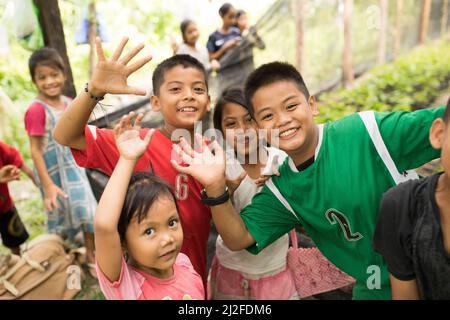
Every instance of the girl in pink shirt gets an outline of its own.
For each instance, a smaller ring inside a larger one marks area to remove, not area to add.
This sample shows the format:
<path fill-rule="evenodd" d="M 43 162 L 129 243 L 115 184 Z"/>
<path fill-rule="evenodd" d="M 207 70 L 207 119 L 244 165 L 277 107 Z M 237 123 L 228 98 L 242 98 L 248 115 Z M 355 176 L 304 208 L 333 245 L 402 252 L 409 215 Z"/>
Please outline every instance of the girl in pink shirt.
<path fill-rule="evenodd" d="M 94 219 L 94 225 L 96 252 L 96 267 L 101 289 L 107 299 L 136 300 L 172 299 L 177 300 L 204 299 L 205 295 L 201 277 L 195 271 L 188 257 L 180 252 L 183 241 L 183 232 L 174 196 L 169 186 L 159 178 L 147 173 L 137 173 L 133 175 L 134 166 L 147 148 L 154 130 L 150 130 L 143 140 L 139 137 L 140 125 L 143 115 L 139 115 L 132 126 L 133 112 L 122 119 L 114 129 L 114 135 L 120 157 L 100 200 Z"/>

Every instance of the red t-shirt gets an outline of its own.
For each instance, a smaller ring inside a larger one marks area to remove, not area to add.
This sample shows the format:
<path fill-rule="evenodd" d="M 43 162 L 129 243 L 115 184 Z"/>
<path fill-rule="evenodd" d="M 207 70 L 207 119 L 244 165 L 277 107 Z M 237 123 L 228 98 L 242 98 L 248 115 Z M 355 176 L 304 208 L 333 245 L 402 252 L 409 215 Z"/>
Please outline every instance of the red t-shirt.
<path fill-rule="evenodd" d="M 23 164 L 23 160 L 18 150 L 0 141 L 0 168 L 7 165 L 14 165 L 19 168 L 21 168 Z M 12 208 L 13 204 L 12 200 L 9 193 L 8 185 L 5 183 L 0 183 L 0 214 L 8 212 Z"/>
<path fill-rule="evenodd" d="M 142 171 L 152 172 L 164 180 L 172 186 L 176 197 L 184 235 L 184 240 L 181 252 L 189 257 L 195 269 L 201 276 L 205 285 L 207 277 L 206 263 L 207 243 L 210 230 L 211 213 L 209 208 L 200 202 L 202 185 L 189 175 L 180 173 L 173 168 L 170 162 L 173 142 L 160 131 L 155 130 L 147 151 L 143 155 L 135 166 L 135 172 Z M 97 128 L 93 126 L 87 126 L 85 130 L 86 144 L 86 150 L 83 151 L 72 149 L 73 156 L 79 166 L 87 168 L 97 168 L 111 176 L 120 155 L 117 149 L 114 137 L 111 130 Z M 145 128 L 140 131 L 140 138 L 144 138 L 149 129 Z"/>

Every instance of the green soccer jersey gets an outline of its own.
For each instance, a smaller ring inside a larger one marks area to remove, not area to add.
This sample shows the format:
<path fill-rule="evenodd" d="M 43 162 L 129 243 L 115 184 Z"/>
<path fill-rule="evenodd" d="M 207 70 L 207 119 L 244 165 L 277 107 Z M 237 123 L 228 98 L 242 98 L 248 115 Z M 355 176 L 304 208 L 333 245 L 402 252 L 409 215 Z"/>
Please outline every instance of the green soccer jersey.
<path fill-rule="evenodd" d="M 402 173 L 420 166 L 431 160 L 439 157 L 439 151 L 432 148 L 429 142 L 429 130 L 433 121 L 443 115 L 444 108 L 422 110 L 414 112 L 370 113 L 373 120 L 373 128 L 366 125 L 361 114 L 354 114 L 337 121 L 320 126 L 319 142 L 314 163 L 303 171 L 299 172 L 291 159 L 287 159 L 279 169 L 281 175 L 272 177 L 264 187 L 241 212 L 245 225 L 257 243 L 247 250 L 255 254 L 298 225 L 302 225 L 324 255 L 340 269 L 357 279 L 353 294 L 355 299 L 391 299 L 389 276 L 384 260 L 372 247 L 372 241 L 382 194 L 397 183 L 401 181 Z M 393 167 L 400 181 L 394 180 Z M 391 169 L 389 163 L 387 158 L 391 158 Z"/>

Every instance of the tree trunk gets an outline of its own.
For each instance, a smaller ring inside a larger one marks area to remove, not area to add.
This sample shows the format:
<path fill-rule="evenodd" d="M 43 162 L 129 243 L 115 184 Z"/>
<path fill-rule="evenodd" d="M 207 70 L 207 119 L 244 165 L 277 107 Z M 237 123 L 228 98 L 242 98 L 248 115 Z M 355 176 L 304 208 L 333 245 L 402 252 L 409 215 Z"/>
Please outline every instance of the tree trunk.
<path fill-rule="evenodd" d="M 67 54 L 67 50 L 65 42 L 64 32 L 59 8 L 57 0 L 34 0 L 35 5 L 39 10 L 39 14 L 38 18 L 42 33 L 45 46 L 51 47 L 57 50 L 65 63 L 66 69 L 66 83 L 62 93 L 73 98 L 76 96 L 76 92 L 73 81 L 73 77 L 69 59 Z"/>
<path fill-rule="evenodd" d="M 427 38 L 428 31 L 429 27 L 429 23 L 431 8 L 431 0 L 423 0 L 420 28 L 419 39 L 419 44 L 424 44 Z"/>
<path fill-rule="evenodd" d="M 353 4 L 353 0 L 344 0 L 344 42 L 343 65 L 343 79 L 345 87 L 349 87 L 353 85 L 354 81 L 353 59 L 352 54 L 352 22 Z"/>
<path fill-rule="evenodd" d="M 296 35 L 296 66 L 301 73 L 303 70 L 304 44 L 304 7 L 303 0 L 295 0 L 293 4 L 293 9 L 295 13 Z"/>
<path fill-rule="evenodd" d="M 394 59 L 399 55 L 401 48 L 402 33 L 402 29 L 403 25 L 402 26 L 403 4 L 404 6 L 403 0 L 397 0 L 396 17 L 396 29 L 395 34 L 394 55 Z"/>
<path fill-rule="evenodd" d="M 449 0 L 443 0 L 442 6 L 442 10 L 441 27 L 441 37 L 446 37 L 448 20 L 448 12 Z"/>
<path fill-rule="evenodd" d="M 379 44 L 378 55 L 378 64 L 384 64 L 386 61 L 386 51 L 387 43 L 388 21 L 388 0 L 380 0 L 381 17 L 380 24 Z"/>
<path fill-rule="evenodd" d="M 96 5 L 95 0 L 91 0 L 89 4 L 89 10 L 88 17 L 89 23 L 88 36 L 88 40 L 90 48 L 89 57 L 89 78 L 91 78 L 93 70 L 94 70 L 96 61 L 96 48 L 95 41 L 97 34 L 97 28 L 96 9 Z"/>

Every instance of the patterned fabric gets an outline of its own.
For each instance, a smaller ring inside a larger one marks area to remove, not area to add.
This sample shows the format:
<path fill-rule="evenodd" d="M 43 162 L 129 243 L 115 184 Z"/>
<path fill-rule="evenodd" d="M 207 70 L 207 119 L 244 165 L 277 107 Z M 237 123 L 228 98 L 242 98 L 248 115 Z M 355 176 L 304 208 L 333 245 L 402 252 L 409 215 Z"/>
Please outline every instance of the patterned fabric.
<path fill-rule="evenodd" d="M 60 188 L 68 195 L 68 199 L 62 199 L 58 196 L 58 204 L 59 208 L 47 213 L 48 219 L 48 228 L 49 232 L 59 234 L 73 239 L 80 230 L 93 232 L 93 218 L 97 204 L 89 183 L 85 170 L 77 166 L 69 148 L 61 145 L 56 142 L 53 137 L 52 131 L 56 124 L 58 113 L 42 101 L 36 100 L 45 107 L 46 115 L 46 138 L 47 142 L 43 154 L 47 170 L 54 184 Z M 44 195 L 43 187 L 39 184 L 42 195 Z M 37 171 L 35 175 L 38 180 Z"/>
<path fill-rule="evenodd" d="M 341 288 L 353 285 L 356 280 L 340 270 L 328 260 L 323 255 L 316 247 L 312 248 L 299 248 L 297 238 L 295 231 L 291 231 L 291 237 L 293 246 L 288 250 L 287 261 L 288 268 L 293 274 L 296 289 L 301 299 L 318 294 L 335 290 Z"/>

